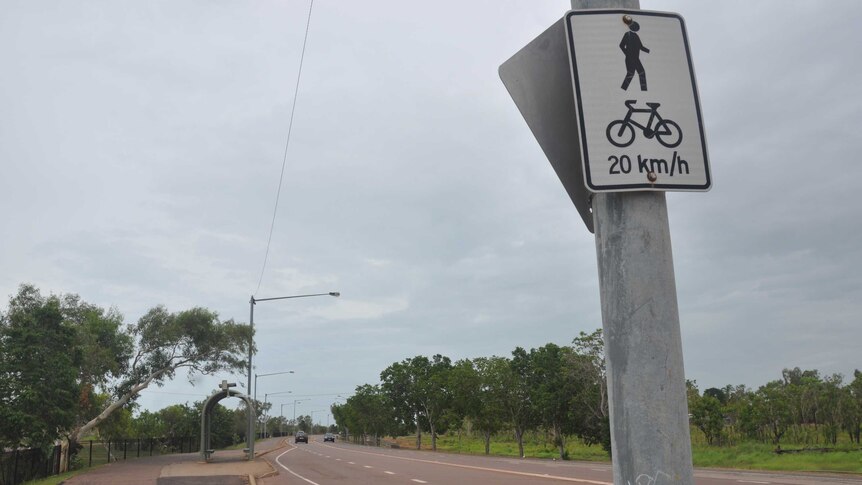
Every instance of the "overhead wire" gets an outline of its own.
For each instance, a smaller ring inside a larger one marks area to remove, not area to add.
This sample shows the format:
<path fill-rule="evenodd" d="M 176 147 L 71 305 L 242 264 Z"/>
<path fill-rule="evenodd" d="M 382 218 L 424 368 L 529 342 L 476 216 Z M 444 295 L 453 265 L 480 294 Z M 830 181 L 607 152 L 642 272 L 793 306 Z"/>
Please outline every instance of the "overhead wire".
<path fill-rule="evenodd" d="M 260 288 L 267 264 L 279 203 L 286 163 L 291 136 L 301 77 L 303 64 L 306 48 L 314 0 L 311 0 L 309 7 L 305 32 L 297 76 L 287 135 L 278 187 L 265 254 L 264 260 L 256 289 L 253 294 L 256 295 Z"/>

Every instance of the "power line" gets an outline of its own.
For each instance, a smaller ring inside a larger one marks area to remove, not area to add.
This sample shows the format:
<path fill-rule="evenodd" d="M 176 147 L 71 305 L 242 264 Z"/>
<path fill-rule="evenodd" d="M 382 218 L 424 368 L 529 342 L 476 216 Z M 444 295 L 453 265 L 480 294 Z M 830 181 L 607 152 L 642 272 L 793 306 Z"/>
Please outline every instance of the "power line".
<path fill-rule="evenodd" d="M 283 177 L 285 169 L 288 150 L 289 146 L 298 94 L 304 58 L 309 30 L 312 11 L 314 0 L 310 0 L 307 22 L 297 77 L 289 124 L 283 158 L 276 199 L 263 263 L 257 287 L 254 293 L 255 295 L 259 290 L 267 263 L 269 251 L 278 209 Z"/>

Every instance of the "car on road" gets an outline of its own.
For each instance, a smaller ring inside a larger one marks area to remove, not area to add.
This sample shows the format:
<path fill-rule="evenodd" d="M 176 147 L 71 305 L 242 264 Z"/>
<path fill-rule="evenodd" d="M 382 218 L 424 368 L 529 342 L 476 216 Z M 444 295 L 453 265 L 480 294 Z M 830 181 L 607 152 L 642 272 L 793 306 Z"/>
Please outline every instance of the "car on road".
<path fill-rule="evenodd" d="M 298 431 L 295 436 L 295 443 L 303 442 L 307 444 L 308 442 L 308 435 L 303 431 Z"/>
<path fill-rule="evenodd" d="M 325 442 L 329 441 L 334 443 L 335 441 L 335 435 L 332 433 L 325 433 L 324 438 L 324 442 Z"/>

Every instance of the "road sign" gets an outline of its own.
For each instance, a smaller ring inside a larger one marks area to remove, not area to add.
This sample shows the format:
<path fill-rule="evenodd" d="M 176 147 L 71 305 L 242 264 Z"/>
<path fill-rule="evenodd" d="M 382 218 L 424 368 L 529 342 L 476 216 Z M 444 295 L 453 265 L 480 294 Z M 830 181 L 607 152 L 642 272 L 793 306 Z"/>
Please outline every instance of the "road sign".
<path fill-rule="evenodd" d="M 572 135 L 577 132 L 577 127 L 565 29 L 562 17 L 498 68 L 500 77 L 558 176 L 589 231 L 594 232 L 590 201 L 591 194 L 585 189 L 578 137 Z"/>
<path fill-rule="evenodd" d="M 584 177 L 587 188 L 592 192 L 649 190 L 707 191 L 712 186 L 700 104 L 684 21 L 678 14 L 635 10 L 572 10 L 564 16 Z"/>

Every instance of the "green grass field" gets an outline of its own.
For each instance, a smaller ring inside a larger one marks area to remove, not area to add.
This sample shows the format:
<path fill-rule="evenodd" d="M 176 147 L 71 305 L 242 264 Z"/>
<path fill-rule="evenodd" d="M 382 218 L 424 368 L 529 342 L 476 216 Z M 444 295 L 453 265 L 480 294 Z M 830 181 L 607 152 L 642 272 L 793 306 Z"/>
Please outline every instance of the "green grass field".
<path fill-rule="evenodd" d="M 773 445 L 745 442 L 734 446 L 721 447 L 696 444 L 692 447 L 693 460 L 695 467 L 728 468 L 773 471 L 841 472 L 862 474 L 862 450 L 852 447 L 847 443 L 839 443 L 836 451 L 777 454 Z M 484 441 L 479 437 L 453 434 L 438 437 L 437 444 L 438 450 L 453 453 L 484 454 Z M 567 444 L 566 450 L 570 460 L 609 462 L 609 458 L 599 445 L 588 446 L 573 437 Z M 559 458 L 559 452 L 543 434 L 527 434 L 524 440 L 525 456 L 535 458 Z M 512 437 L 499 435 L 492 438 L 490 450 L 492 455 L 518 457 L 518 445 Z M 415 448 L 415 435 L 395 439 L 401 448 Z M 422 435 L 422 450 L 431 450 L 431 441 L 429 435 Z M 802 449 L 803 445 L 783 444 L 784 449 Z"/>

